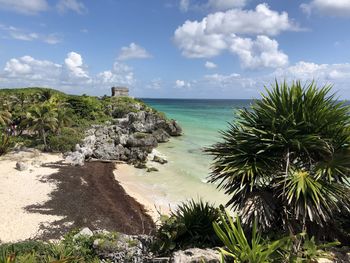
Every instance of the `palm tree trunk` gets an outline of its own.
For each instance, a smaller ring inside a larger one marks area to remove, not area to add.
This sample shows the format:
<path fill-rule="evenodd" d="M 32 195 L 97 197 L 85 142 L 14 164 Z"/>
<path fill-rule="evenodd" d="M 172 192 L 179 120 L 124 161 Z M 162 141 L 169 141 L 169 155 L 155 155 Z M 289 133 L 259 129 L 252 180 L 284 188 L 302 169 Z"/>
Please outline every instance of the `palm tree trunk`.
<path fill-rule="evenodd" d="M 45 150 L 47 150 L 47 149 L 46 134 L 44 129 L 41 130 L 41 131 L 43 139 L 44 145 Z"/>

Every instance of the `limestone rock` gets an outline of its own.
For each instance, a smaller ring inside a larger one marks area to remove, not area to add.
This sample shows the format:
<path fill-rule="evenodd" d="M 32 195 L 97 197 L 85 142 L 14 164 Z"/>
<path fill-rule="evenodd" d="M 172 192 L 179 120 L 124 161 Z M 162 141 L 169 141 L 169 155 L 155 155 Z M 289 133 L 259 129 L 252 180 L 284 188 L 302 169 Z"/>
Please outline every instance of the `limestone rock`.
<path fill-rule="evenodd" d="M 173 255 L 171 261 L 173 263 L 199 263 L 203 262 L 210 263 L 219 263 L 220 261 L 220 257 L 219 252 L 213 249 L 207 249 L 191 248 L 191 249 L 176 251 Z"/>
<path fill-rule="evenodd" d="M 89 237 L 93 236 L 93 232 L 88 228 L 87 227 L 83 228 L 80 232 L 75 235 L 74 234 L 74 239 L 78 238 L 82 236 Z"/>
<path fill-rule="evenodd" d="M 157 162 L 161 164 L 164 164 L 168 162 L 166 159 L 159 156 L 155 155 L 153 159 L 154 162 Z"/>
<path fill-rule="evenodd" d="M 170 137 L 170 136 L 166 131 L 165 133 L 164 129 L 158 129 L 154 131 L 153 130 L 152 135 L 156 138 L 157 142 L 161 143 L 164 142 L 168 142 Z"/>
<path fill-rule="evenodd" d="M 82 166 L 84 165 L 85 157 L 81 152 L 77 151 L 73 152 L 68 153 L 66 157 L 65 156 L 65 161 L 69 164 L 73 165 L 74 166 Z"/>
<path fill-rule="evenodd" d="M 166 123 L 166 124 L 164 128 L 165 128 L 165 130 L 169 135 L 174 136 L 180 136 L 182 133 L 182 129 L 175 120 L 171 120 L 167 122 Z"/>
<path fill-rule="evenodd" d="M 155 172 L 160 171 L 155 167 L 147 167 L 146 172 Z"/>
<path fill-rule="evenodd" d="M 77 145 L 74 152 L 66 154 L 66 161 L 73 165 L 83 165 L 84 161 L 92 157 L 103 160 L 120 160 L 135 164 L 140 167 L 147 168 L 142 165 L 138 164 L 146 162 L 148 156 L 159 143 L 168 141 L 171 136 L 177 136 L 181 134 L 181 129 L 175 120 L 167 121 L 163 117 L 157 113 L 150 111 L 141 111 L 135 112 L 131 112 L 123 115 L 123 118 L 118 118 L 107 124 L 103 125 L 93 125 L 92 128 L 85 132 L 86 136 L 81 145 Z M 167 163 L 166 159 L 159 156 L 154 160 L 160 163 Z"/>
<path fill-rule="evenodd" d="M 100 258 L 109 262 L 131 262 L 135 263 L 152 262 L 148 260 L 150 260 L 152 256 L 149 250 L 152 241 L 152 237 L 143 235 L 135 236 L 127 235 L 119 233 L 115 236 L 107 235 L 104 237 L 94 240 L 93 244 L 93 248 L 95 252 Z"/>
<path fill-rule="evenodd" d="M 17 162 L 16 165 L 16 169 L 20 171 L 23 171 L 28 169 L 29 168 L 27 164 L 23 162 Z"/>
<path fill-rule="evenodd" d="M 138 162 L 134 164 L 134 167 L 138 169 L 143 169 L 147 168 L 146 164 L 142 162 Z"/>

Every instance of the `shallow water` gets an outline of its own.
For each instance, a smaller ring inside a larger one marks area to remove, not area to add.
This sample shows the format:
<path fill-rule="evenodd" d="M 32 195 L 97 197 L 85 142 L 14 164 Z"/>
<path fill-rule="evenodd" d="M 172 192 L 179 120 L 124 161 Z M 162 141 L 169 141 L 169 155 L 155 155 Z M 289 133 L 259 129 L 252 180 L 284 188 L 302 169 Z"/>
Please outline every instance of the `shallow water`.
<path fill-rule="evenodd" d="M 219 130 L 223 130 L 227 128 L 227 122 L 234 121 L 236 111 L 240 108 L 249 106 L 252 101 L 246 100 L 190 100 L 168 99 L 143 99 L 144 102 L 160 111 L 164 112 L 169 118 L 176 119 L 183 129 L 183 136 L 178 137 L 174 137 L 167 143 L 160 144 L 157 151 L 166 156 L 169 162 L 164 165 L 153 164 L 159 169 L 159 172 L 148 173 L 143 170 L 135 170 L 133 179 L 137 180 L 138 186 L 147 189 L 147 198 L 152 199 L 157 206 L 166 206 L 170 204 L 174 205 L 187 199 L 192 198 L 201 198 L 217 204 L 225 203 L 229 199 L 212 184 L 205 183 L 206 179 L 210 172 L 211 157 L 203 153 L 203 148 L 211 145 L 220 140 L 220 135 Z"/>

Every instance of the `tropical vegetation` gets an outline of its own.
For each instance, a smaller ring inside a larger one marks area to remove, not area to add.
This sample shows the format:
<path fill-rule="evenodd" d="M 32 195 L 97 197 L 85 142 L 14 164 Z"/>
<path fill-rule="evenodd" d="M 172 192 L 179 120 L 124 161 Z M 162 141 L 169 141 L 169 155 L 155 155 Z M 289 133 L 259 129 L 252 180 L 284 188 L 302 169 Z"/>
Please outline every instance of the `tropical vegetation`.
<path fill-rule="evenodd" d="M 219 219 L 219 209 L 213 205 L 202 200 L 197 201 L 193 200 L 189 200 L 180 204 L 169 216 L 164 216 L 156 235 L 156 240 L 154 244 L 154 249 L 157 254 L 164 255 L 170 254 L 173 251 L 179 249 L 183 249 L 195 247 L 213 247 L 221 244 L 221 243 L 214 231 L 213 222 Z"/>
<path fill-rule="evenodd" d="M 21 89 L 0 89 L 0 155 L 6 153 L 14 144 L 35 147 L 47 151 L 53 151 L 66 152 L 70 150 L 83 138 L 84 132 L 87 128 L 93 124 L 98 124 L 110 121 L 116 117 L 122 117 L 127 113 L 142 110 L 157 112 L 138 100 L 127 97 L 99 97 L 83 95 L 81 96 L 69 95 L 56 90 L 44 88 L 25 88 Z"/>
<path fill-rule="evenodd" d="M 349 185 L 350 157 L 349 151 L 350 135 L 350 123 L 349 106 L 344 102 L 338 101 L 334 94 L 330 94 L 331 86 L 325 86 L 318 88 L 314 82 L 304 86 L 299 81 L 290 85 L 276 82 L 270 90 L 266 89 L 266 94 L 262 94 L 262 99 L 254 102 L 250 109 L 243 109 L 239 112 L 235 123 L 231 123 L 228 130 L 222 132 L 223 141 L 216 144 L 205 150 L 215 157 L 210 178 L 211 183 L 218 183 L 218 187 L 231 197 L 227 205 L 238 211 L 244 224 L 252 227 L 255 217 L 262 229 L 267 231 L 280 228 L 285 233 L 296 234 L 301 232 L 326 237 L 337 232 L 324 230 L 328 227 L 332 228 L 335 215 L 350 209 L 350 189 Z"/>

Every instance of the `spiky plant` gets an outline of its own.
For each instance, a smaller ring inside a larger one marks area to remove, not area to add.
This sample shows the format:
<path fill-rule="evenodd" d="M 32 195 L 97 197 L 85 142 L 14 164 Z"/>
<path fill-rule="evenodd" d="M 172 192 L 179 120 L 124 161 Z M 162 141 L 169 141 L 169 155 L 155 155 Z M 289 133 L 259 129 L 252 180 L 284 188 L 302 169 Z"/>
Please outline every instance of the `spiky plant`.
<path fill-rule="evenodd" d="M 350 125 L 349 107 L 342 102 L 337 101 L 334 94 L 330 94 L 331 86 L 324 86 L 318 89 L 314 82 L 303 86 L 298 81 L 289 86 L 286 82 L 280 84 L 276 82 L 271 90 L 266 90 L 266 94 L 262 94 L 262 99 L 254 102 L 249 109 L 242 109 L 238 114 L 238 119 L 230 125 L 227 131 L 222 132 L 223 141 L 205 150 L 214 157 L 210 182 L 215 183 L 231 197 L 227 205 L 239 211 L 244 223 L 252 225 L 253 219 L 256 215 L 259 225 L 266 229 L 277 227 L 295 233 L 308 230 L 307 225 L 316 225 L 323 226 L 332 220 L 335 211 L 350 209 L 349 187 L 350 155 L 349 147 L 350 139 Z"/>
<path fill-rule="evenodd" d="M 170 254 L 174 249 L 197 247 L 211 247 L 222 244 L 216 235 L 212 223 L 219 219 L 219 209 L 215 208 L 212 204 L 202 201 L 190 200 L 180 204 L 176 210 L 171 213 L 170 217 L 163 222 L 157 232 L 154 247 L 156 253 L 165 255 Z"/>

